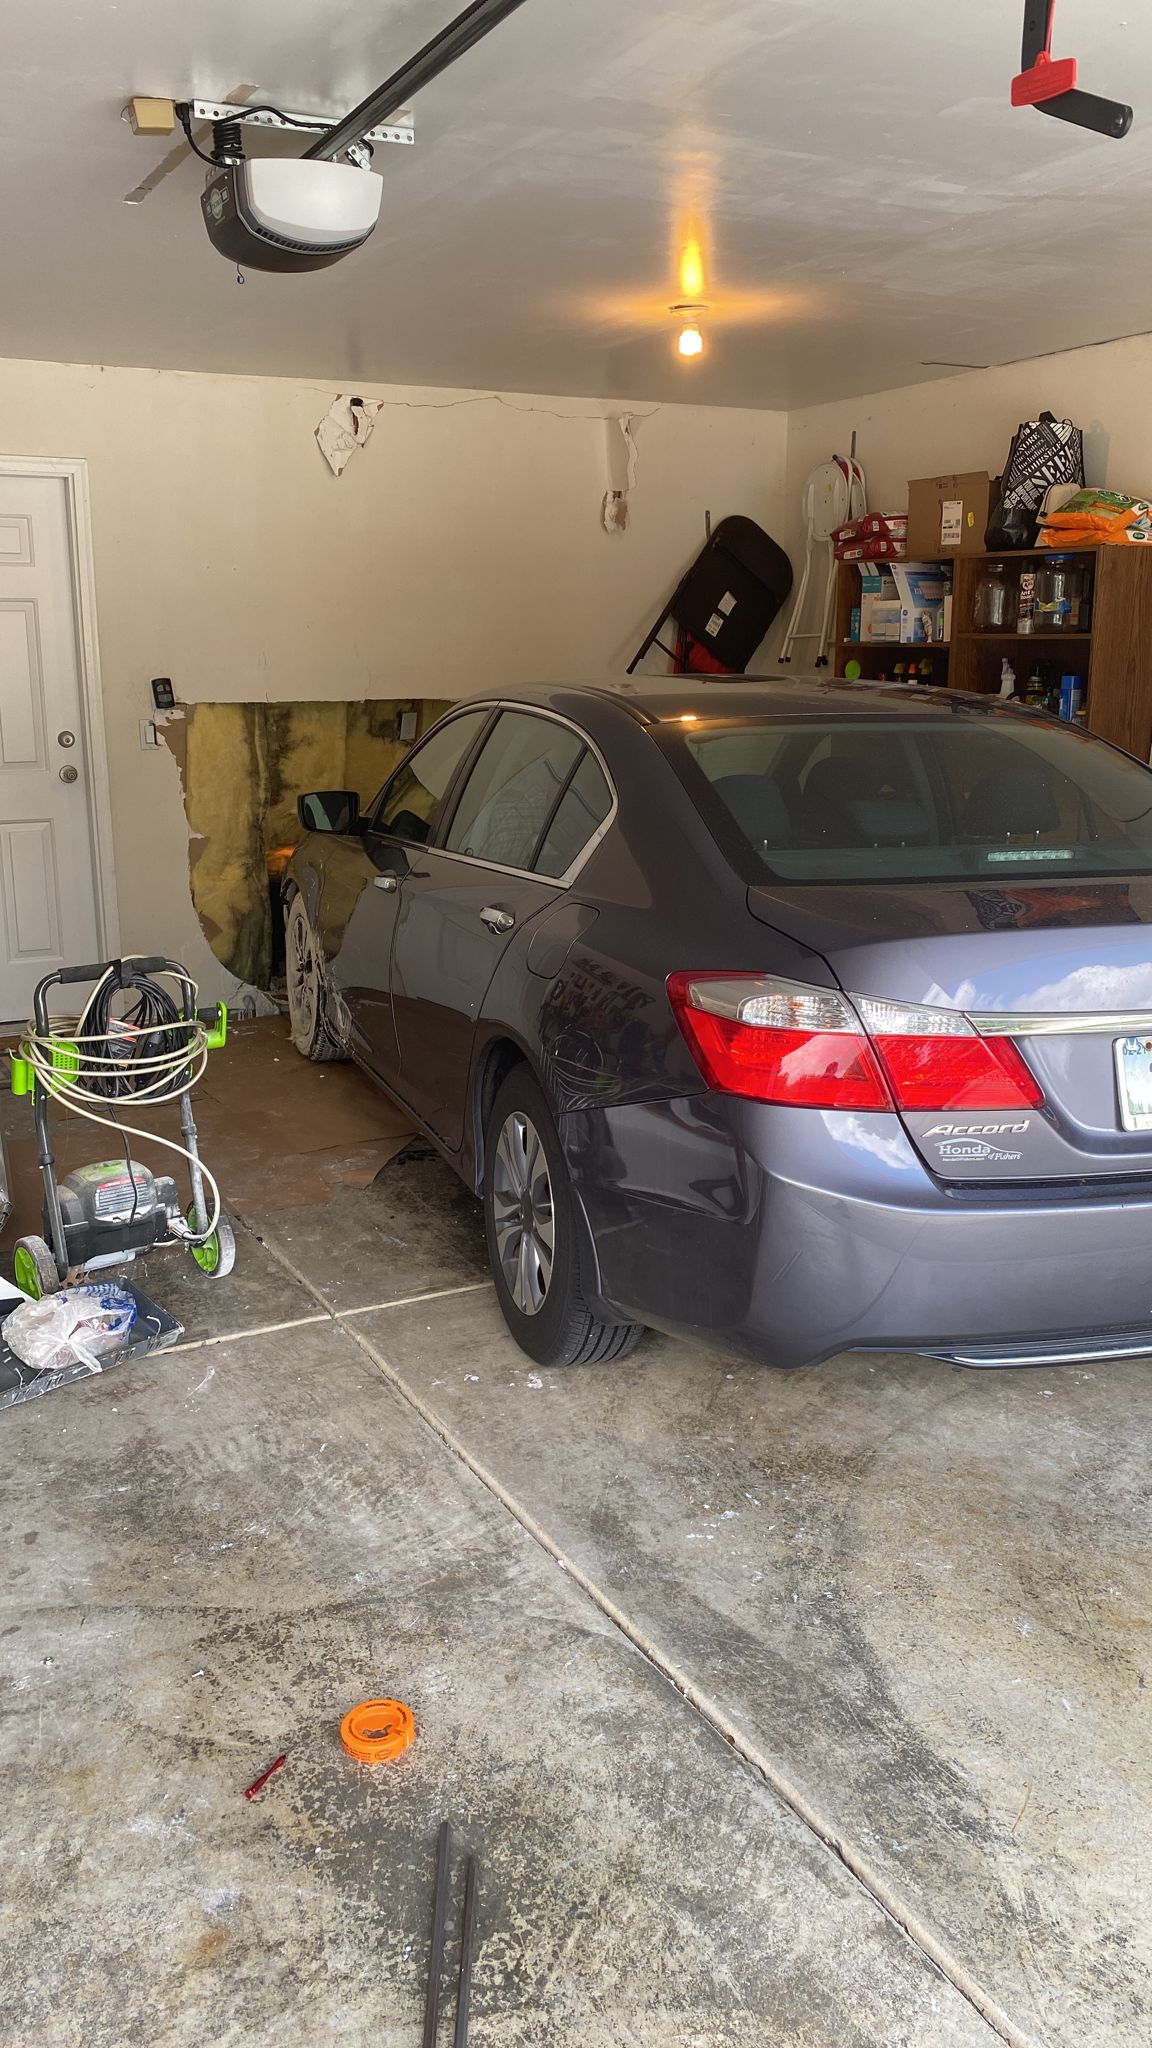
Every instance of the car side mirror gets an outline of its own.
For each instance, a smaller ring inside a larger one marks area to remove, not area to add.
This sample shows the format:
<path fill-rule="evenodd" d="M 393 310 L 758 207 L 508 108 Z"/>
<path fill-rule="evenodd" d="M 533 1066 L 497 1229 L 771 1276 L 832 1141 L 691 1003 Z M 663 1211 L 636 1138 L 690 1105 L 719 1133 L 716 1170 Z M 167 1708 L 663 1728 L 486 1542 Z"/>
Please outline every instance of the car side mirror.
<path fill-rule="evenodd" d="M 347 790 L 330 790 L 306 793 L 298 796 L 296 801 L 297 817 L 304 830 L 346 835 L 356 831 L 360 821 L 360 807 L 358 793 Z"/>

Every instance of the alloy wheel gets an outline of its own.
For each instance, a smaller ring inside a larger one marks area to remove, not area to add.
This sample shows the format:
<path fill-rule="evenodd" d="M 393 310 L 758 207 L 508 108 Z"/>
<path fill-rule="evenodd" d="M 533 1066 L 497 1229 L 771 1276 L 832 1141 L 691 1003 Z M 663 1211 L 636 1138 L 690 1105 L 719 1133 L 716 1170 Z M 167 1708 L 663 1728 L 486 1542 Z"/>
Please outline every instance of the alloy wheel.
<path fill-rule="evenodd" d="M 502 1275 L 516 1307 L 523 1315 L 536 1315 L 544 1304 L 551 1282 L 555 1252 L 555 1220 L 552 1188 L 543 1144 L 532 1120 L 521 1111 L 515 1111 L 504 1122 L 495 1150 L 492 1183 L 493 1226 Z"/>
<path fill-rule="evenodd" d="M 290 919 L 287 941 L 287 989 L 292 1035 L 297 1044 L 307 1046 L 310 1042 L 316 1026 L 318 998 L 318 973 L 310 924 L 297 899 L 297 905 Z"/>

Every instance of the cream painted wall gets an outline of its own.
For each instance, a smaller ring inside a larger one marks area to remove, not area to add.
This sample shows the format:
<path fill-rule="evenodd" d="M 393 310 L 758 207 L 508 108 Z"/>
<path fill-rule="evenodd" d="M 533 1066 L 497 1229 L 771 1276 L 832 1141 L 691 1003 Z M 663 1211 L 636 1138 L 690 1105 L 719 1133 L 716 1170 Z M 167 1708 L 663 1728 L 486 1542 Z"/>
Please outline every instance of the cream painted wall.
<path fill-rule="evenodd" d="M 1088 482 L 1142 496 L 1152 495 L 1152 335 L 1021 363 L 793 412 L 788 420 L 788 503 L 782 540 L 796 560 L 801 537 L 799 507 L 804 478 L 815 465 L 848 450 L 853 427 L 859 431 L 858 452 L 867 474 L 871 509 L 904 510 L 909 478 L 986 468 L 992 476 L 1001 471 L 1015 426 L 1044 409 L 1072 418 L 1085 430 L 1085 465 Z"/>
<path fill-rule="evenodd" d="M 705 514 L 747 513 L 778 534 L 785 510 L 785 415 L 687 406 L 636 407 L 639 465 L 628 534 L 609 538 L 598 523 L 614 429 L 602 422 L 626 403 L 364 387 L 365 395 L 387 399 L 372 440 L 338 481 L 329 475 L 312 434 L 335 394 L 331 385 L 0 360 L 0 454 L 84 456 L 90 471 L 99 627 L 123 947 L 185 957 L 208 995 L 228 994 L 228 979 L 201 938 L 188 891 L 186 829 L 175 764 L 168 751 L 141 751 L 137 723 L 150 712 L 149 677 L 169 674 L 182 700 L 452 696 L 476 686 L 618 673 L 703 538 Z"/>
<path fill-rule="evenodd" d="M 89 465 L 122 945 L 185 956 L 210 994 L 228 993 L 227 979 L 201 937 L 188 893 L 186 829 L 175 764 L 167 751 L 142 753 L 137 739 L 151 675 L 170 674 L 184 701 L 454 695 L 479 685 L 618 673 L 703 536 L 704 511 L 750 513 L 800 558 L 799 494 L 806 472 L 858 434 L 874 508 L 901 508 L 909 476 L 1001 464 L 1016 423 L 1045 405 L 1085 426 L 1089 480 L 1152 495 L 1152 336 L 785 414 L 685 406 L 637 407 L 639 468 L 628 535 L 609 539 L 597 519 L 616 430 L 603 422 L 626 403 L 365 387 L 387 401 L 372 441 L 339 481 L 330 477 L 312 438 L 333 387 L 288 381 L 0 361 L 0 453 L 85 456 Z"/>

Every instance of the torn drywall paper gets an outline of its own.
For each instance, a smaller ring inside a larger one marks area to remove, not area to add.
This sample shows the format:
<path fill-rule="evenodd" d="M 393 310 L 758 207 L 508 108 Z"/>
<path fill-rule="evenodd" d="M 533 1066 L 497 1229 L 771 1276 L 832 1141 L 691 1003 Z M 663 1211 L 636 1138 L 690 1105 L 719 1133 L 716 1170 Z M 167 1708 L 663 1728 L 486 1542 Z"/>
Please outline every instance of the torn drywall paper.
<path fill-rule="evenodd" d="M 635 486 L 638 460 L 638 451 L 633 430 L 633 417 L 630 413 L 619 416 L 618 422 L 625 446 L 626 456 L 626 489 L 629 493 Z"/>
<path fill-rule="evenodd" d="M 340 476 L 354 452 L 371 437 L 376 416 L 383 402 L 354 396 L 348 397 L 340 395 L 315 430 L 317 442 L 334 476 Z"/>
<path fill-rule="evenodd" d="M 605 531 L 613 534 L 626 532 L 629 519 L 629 495 L 636 481 L 638 454 L 633 427 L 633 414 L 607 417 L 609 487 L 602 500 L 601 521 Z M 618 428 L 623 444 L 622 449 L 616 439 L 613 428 Z"/>
<path fill-rule="evenodd" d="M 608 490 L 604 496 L 601 509 L 601 521 L 605 531 L 611 534 L 626 531 L 628 516 L 627 493 L 620 490 Z"/>

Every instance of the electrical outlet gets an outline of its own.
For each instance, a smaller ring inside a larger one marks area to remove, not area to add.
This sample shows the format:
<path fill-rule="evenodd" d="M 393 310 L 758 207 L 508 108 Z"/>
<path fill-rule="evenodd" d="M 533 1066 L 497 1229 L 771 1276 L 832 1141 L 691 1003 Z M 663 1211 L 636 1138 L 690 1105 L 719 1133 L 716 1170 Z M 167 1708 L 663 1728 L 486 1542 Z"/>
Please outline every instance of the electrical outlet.
<path fill-rule="evenodd" d="M 140 746 L 143 751 L 157 748 L 161 744 L 155 723 L 147 718 L 139 720 Z"/>

